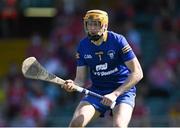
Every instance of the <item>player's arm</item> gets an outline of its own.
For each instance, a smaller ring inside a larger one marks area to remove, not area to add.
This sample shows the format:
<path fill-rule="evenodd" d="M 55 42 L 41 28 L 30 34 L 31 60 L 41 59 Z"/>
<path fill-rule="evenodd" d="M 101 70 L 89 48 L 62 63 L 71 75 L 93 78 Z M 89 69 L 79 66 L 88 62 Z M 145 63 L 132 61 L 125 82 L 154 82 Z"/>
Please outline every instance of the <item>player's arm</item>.
<path fill-rule="evenodd" d="M 128 90 L 139 82 L 143 77 L 143 72 L 139 62 L 137 58 L 135 56 L 134 58 L 130 60 L 125 62 L 126 65 L 129 69 L 131 73 L 130 74 L 124 84 L 117 89 L 113 92 L 117 97 L 122 94 L 126 91 Z"/>
<path fill-rule="evenodd" d="M 87 66 L 78 66 L 76 72 L 76 76 L 74 82 L 76 84 L 82 87 L 87 79 L 88 70 Z"/>
<path fill-rule="evenodd" d="M 129 69 L 131 73 L 130 74 L 124 83 L 124 84 L 121 85 L 121 86 L 111 93 L 104 96 L 103 100 L 100 102 L 103 103 L 105 105 L 109 106 L 116 100 L 118 96 L 122 95 L 124 92 L 128 90 L 136 84 L 143 78 L 143 74 L 142 69 L 138 60 L 135 56 L 134 58 L 130 60 L 125 62 L 126 65 Z"/>
<path fill-rule="evenodd" d="M 78 66 L 76 69 L 76 76 L 74 81 L 72 80 L 66 80 L 66 86 L 63 87 L 66 91 L 71 92 L 75 90 L 74 88 L 74 84 L 79 86 L 83 86 L 87 78 L 87 74 L 88 70 L 87 66 Z"/>

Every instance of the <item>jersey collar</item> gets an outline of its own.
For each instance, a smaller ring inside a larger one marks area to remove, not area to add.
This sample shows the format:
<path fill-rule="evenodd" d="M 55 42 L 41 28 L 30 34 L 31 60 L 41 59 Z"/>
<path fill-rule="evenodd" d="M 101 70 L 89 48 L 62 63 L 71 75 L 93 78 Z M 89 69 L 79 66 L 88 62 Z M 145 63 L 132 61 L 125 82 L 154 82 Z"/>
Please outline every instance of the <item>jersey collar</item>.
<path fill-rule="evenodd" d="M 98 42 L 91 41 L 92 43 L 98 46 L 107 41 L 108 35 L 108 31 L 106 31 L 103 35 L 103 40 L 98 40 Z"/>

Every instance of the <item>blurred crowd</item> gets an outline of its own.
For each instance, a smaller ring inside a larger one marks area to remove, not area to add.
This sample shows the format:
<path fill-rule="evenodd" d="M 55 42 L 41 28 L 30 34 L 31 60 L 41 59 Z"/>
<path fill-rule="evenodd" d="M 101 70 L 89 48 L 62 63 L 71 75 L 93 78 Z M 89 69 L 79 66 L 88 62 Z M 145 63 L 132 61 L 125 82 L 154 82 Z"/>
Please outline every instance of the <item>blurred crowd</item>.
<path fill-rule="evenodd" d="M 28 37 L 30 41 L 25 54 L 26 57 L 32 56 L 36 57 L 41 64 L 50 72 L 55 74 L 65 79 L 72 79 L 75 77 L 76 63 L 75 57 L 76 47 L 81 38 L 85 36 L 83 28 L 83 17 L 86 11 L 90 9 L 101 9 L 107 11 L 109 15 L 109 30 L 111 30 L 124 35 L 130 44 L 139 59 L 144 71 L 144 78 L 137 86 L 137 96 L 135 109 L 130 126 L 180 126 L 180 40 L 180 2 L 176 0 L 117 0 L 112 2 L 100 0 L 86 0 L 88 1 L 77 0 L 77 3 L 72 0 L 58 0 L 54 6 L 58 10 L 56 16 L 52 18 L 48 33 L 44 36 L 42 31 L 32 30 Z M 9 70 L 5 76 L 0 77 L 0 126 L 53 126 L 53 114 L 62 111 L 61 115 L 56 115 L 56 120 L 63 120 L 63 111 L 67 110 L 70 117 L 72 116 L 72 112 L 81 96 L 75 93 L 70 94 L 59 88 L 59 87 L 46 82 L 25 79 L 18 69 L 18 65 L 12 64 L 9 68 Z M 20 8 L 28 4 L 32 0 L 0 0 L 0 20 L 1 24 L 0 29 L 0 37 L 5 38 L 24 38 L 24 31 L 20 31 L 21 25 L 23 18 L 22 13 Z M 90 81 L 87 81 L 86 87 L 89 86 Z M 25 29 L 31 29 L 28 25 Z M 106 122 L 108 126 L 108 117 Z M 43 28 L 47 26 L 42 26 Z"/>

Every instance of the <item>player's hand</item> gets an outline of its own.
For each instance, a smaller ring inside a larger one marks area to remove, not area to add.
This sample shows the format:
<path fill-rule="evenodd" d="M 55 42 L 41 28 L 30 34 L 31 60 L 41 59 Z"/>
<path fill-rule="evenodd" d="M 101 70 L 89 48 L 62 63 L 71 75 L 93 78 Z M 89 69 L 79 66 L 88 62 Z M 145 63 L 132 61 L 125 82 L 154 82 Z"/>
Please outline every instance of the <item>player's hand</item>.
<path fill-rule="evenodd" d="M 61 87 L 64 88 L 67 92 L 71 92 L 75 91 L 75 85 L 73 80 L 66 80 L 63 86 Z"/>
<path fill-rule="evenodd" d="M 107 106 L 110 106 L 116 101 L 117 97 L 114 93 L 109 93 L 111 94 L 104 95 L 102 101 L 101 99 L 101 103 Z"/>

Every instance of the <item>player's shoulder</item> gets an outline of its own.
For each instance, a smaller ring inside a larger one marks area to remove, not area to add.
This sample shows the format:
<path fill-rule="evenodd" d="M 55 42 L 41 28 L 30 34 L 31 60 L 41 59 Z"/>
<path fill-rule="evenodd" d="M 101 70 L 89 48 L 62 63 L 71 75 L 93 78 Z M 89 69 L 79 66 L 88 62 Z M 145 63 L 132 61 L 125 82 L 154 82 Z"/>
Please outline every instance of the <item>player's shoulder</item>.
<path fill-rule="evenodd" d="M 119 40 L 119 41 L 123 39 L 124 38 L 125 38 L 123 35 L 112 31 L 108 31 L 108 34 L 111 39 Z"/>
<path fill-rule="evenodd" d="M 108 33 L 109 37 L 108 35 L 110 41 L 113 42 L 114 45 L 122 47 L 124 42 L 124 40 L 126 40 L 124 36 L 122 34 L 116 33 L 112 31 L 109 31 Z"/>
<path fill-rule="evenodd" d="M 82 38 L 79 42 L 78 46 L 81 47 L 87 46 L 89 41 L 88 37 L 83 37 L 85 38 Z"/>

